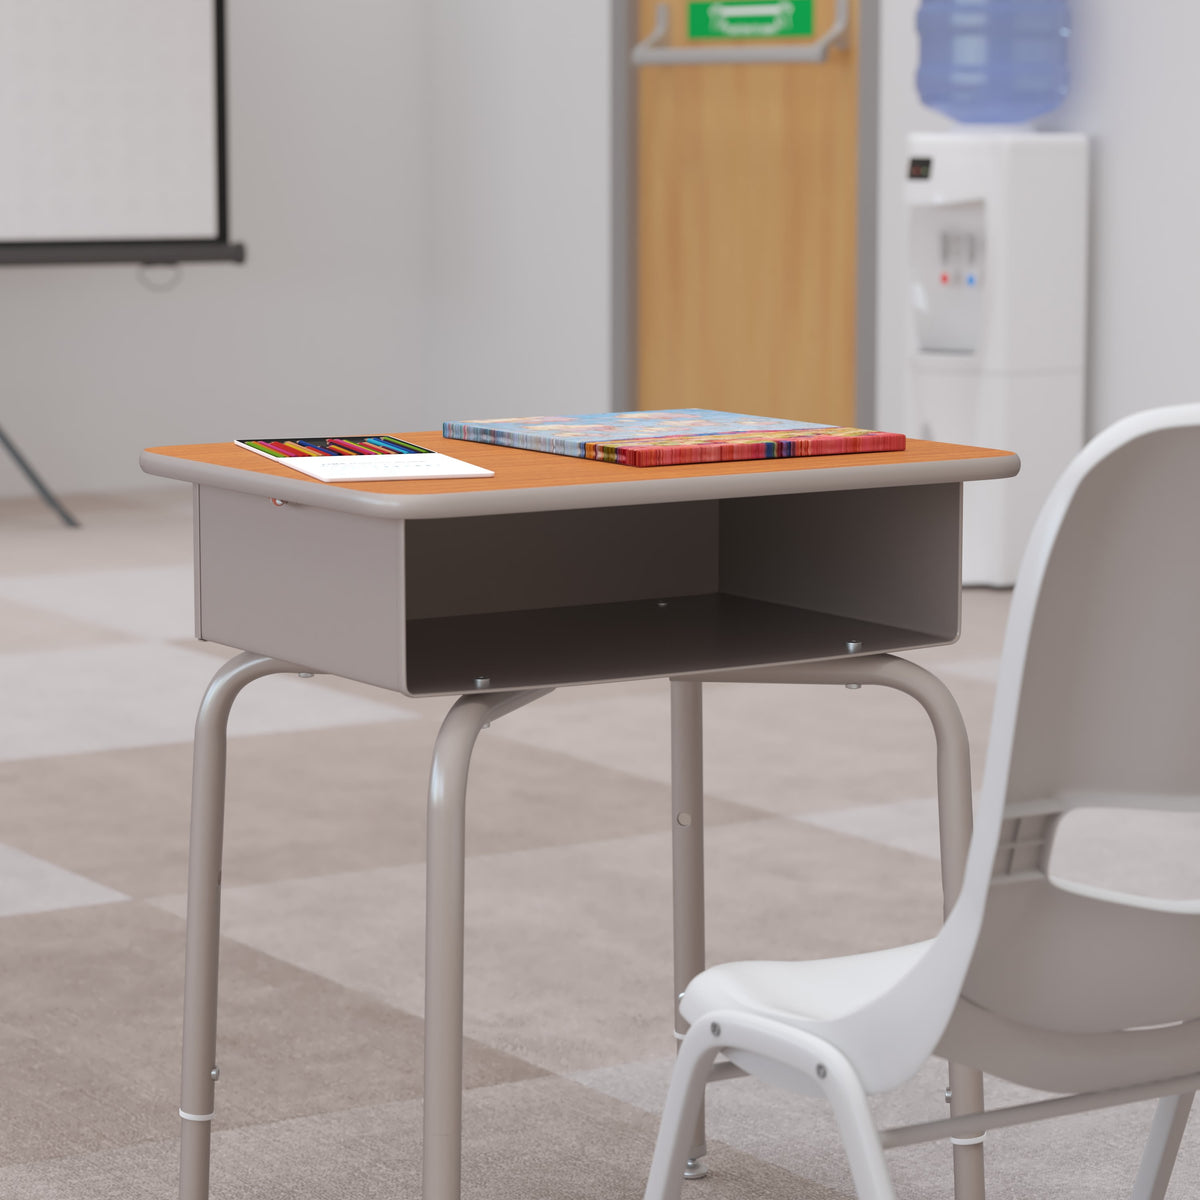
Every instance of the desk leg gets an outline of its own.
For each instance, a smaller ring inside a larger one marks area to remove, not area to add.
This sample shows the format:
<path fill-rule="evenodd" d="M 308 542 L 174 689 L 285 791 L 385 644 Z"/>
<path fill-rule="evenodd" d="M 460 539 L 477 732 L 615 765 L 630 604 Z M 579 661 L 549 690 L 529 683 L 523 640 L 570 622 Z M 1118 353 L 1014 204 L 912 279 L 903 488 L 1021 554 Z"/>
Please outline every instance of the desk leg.
<path fill-rule="evenodd" d="M 424 1031 L 423 1200 L 458 1200 L 461 1191 L 463 983 L 465 892 L 465 805 L 470 758 L 479 732 L 494 720 L 547 694 L 549 690 L 463 695 L 448 712 L 435 743 L 428 794 L 427 837 Z"/>
<path fill-rule="evenodd" d="M 910 695 L 920 703 L 931 720 L 936 739 L 938 803 L 944 909 L 948 915 L 961 888 L 972 832 L 972 788 L 969 745 L 965 724 L 952 694 L 940 679 L 914 662 L 887 653 L 822 662 L 721 672 L 705 677 L 712 681 L 839 685 L 860 687 L 865 684 L 890 687 Z M 985 1200 L 983 1138 L 966 1140 L 953 1146 L 954 1200 Z M 983 1074 L 978 1069 L 951 1063 L 949 1097 L 952 1116 L 968 1115 L 984 1110 Z"/>
<path fill-rule="evenodd" d="M 180 1200 L 208 1200 L 210 1145 L 216 1075 L 216 1037 L 221 868 L 226 772 L 227 723 L 232 704 L 244 685 L 267 674 L 304 671 L 302 667 L 247 653 L 233 658 L 218 670 L 205 694 L 198 713 L 195 735 L 188 880 L 181 1100 Z"/>
<path fill-rule="evenodd" d="M 703 836 L 703 754 L 702 683 L 687 680 L 671 680 L 672 830 L 675 1030 L 681 1038 L 688 1026 L 678 1012 L 678 1000 L 691 980 L 705 968 L 705 910 Z M 687 1179 L 704 1178 L 709 1170 L 700 1160 L 707 1154 L 704 1109 L 702 1104 L 684 1174 Z"/>

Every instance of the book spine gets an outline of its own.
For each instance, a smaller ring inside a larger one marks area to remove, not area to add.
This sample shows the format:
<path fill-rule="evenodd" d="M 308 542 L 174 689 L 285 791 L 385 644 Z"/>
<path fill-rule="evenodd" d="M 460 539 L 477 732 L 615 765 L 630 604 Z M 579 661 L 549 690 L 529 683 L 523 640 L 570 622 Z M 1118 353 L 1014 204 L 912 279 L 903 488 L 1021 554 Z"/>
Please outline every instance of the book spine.
<path fill-rule="evenodd" d="M 673 446 L 638 446 L 630 443 L 592 444 L 588 456 L 602 461 L 635 467 L 647 467 L 802 457 L 904 450 L 907 444 L 903 434 L 873 433 L 859 435 L 799 438 L 754 443 L 696 444 Z"/>
<path fill-rule="evenodd" d="M 574 457 L 586 457 L 586 443 L 574 438 L 551 437 L 532 431 L 516 431 L 495 429 L 466 423 L 444 422 L 443 435 L 446 439 L 472 441 L 512 448 L 542 452 Z"/>

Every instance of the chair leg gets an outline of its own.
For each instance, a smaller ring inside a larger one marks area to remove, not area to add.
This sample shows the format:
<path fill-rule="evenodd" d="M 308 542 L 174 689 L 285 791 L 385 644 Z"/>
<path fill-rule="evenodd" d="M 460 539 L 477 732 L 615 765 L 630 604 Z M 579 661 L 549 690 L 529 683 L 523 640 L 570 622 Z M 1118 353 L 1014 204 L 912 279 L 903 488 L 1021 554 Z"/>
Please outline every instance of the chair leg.
<path fill-rule="evenodd" d="M 866 1101 L 866 1096 L 858 1077 L 848 1062 L 838 1054 L 837 1061 L 831 1061 L 826 1065 L 825 1093 L 832 1105 L 846 1151 L 859 1200 L 896 1200 L 877 1130 Z M 833 1059 L 827 1053 L 822 1057 Z"/>
<path fill-rule="evenodd" d="M 985 1200 L 984 1142 L 982 1137 L 976 1139 L 952 1139 L 952 1151 L 955 1200 Z M 949 1070 L 951 1115 L 955 1117 L 985 1111 L 982 1071 L 959 1064 L 950 1063 Z"/>
<path fill-rule="evenodd" d="M 708 1076 L 720 1048 L 712 1039 L 699 1036 L 701 1030 L 694 1030 L 680 1044 L 661 1123 L 644 1200 L 680 1200 L 684 1176 L 684 1168 L 692 1149 L 697 1122 L 700 1118 Z"/>
<path fill-rule="evenodd" d="M 1165 1196 L 1185 1128 L 1187 1123 L 1195 1093 L 1164 1097 L 1159 1101 L 1132 1194 L 1132 1200 L 1162 1200 Z"/>
<path fill-rule="evenodd" d="M 830 1103 L 842 1137 L 859 1200 L 896 1200 L 879 1137 L 857 1072 L 841 1052 L 817 1036 L 761 1017 L 735 1011 L 718 1011 L 709 1014 L 690 1028 L 682 1043 L 671 1082 L 644 1200 L 679 1200 L 682 1186 L 682 1168 L 712 1062 L 722 1050 L 736 1058 L 739 1051 L 766 1064 L 776 1064 L 794 1074 L 808 1092 L 824 1096 Z"/>

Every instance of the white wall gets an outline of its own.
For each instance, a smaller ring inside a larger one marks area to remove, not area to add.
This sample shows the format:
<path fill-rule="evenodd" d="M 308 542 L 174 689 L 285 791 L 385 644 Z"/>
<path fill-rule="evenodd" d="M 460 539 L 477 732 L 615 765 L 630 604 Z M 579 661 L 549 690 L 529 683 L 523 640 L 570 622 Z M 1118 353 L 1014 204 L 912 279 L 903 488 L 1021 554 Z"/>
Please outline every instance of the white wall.
<path fill-rule="evenodd" d="M 446 418 L 609 407 L 609 0 L 501 5 L 468 0 L 326 0 L 228 0 L 232 230 L 249 247 L 246 265 L 188 264 L 176 289 L 160 295 L 143 288 L 133 266 L 0 268 L 1 424 L 54 486 L 65 493 L 153 484 L 136 466 L 142 446 L 220 440 L 278 430 L 435 428 Z M 0 495 L 26 495 L 29 487 L 0 453 Z"/>
<path fill-rule="evenodd" d="M 1121 416 L 1162 404 L 1197 400 L 1195 349 L 1200 328 L 1200 296 L 1195 283 L 1200 270 L 1200 242 L 1196 214 L 1200 183 L 1200 147 L 1195 118 L 1200 106 L 1200 76 L 1196 68 L 1196 48 L 1200 43 L 1200 7 L 1175 4 L 1155 18 L 1116 0 L 1077 0 L 1073 7 L 1072 90 L 1064 107 L 1045 122 L 1047 127 L 1082 130 L 1093 136 L 1093 183 L 1089 433 L 1095 434 Z"/>
<path fill-rule="evenodd" d="M 610 32 L 612 0 L 529 0 L 517 5 L 464 0 L 438 0 L 433 9 L 432 111 L 433 146 L 431 383 L 446 416 L 479 417 L 607 410 L 610 406 Z"/>
<path fill-rule="evenodd" d="M 424 35 L 425 5 L 419 0 L 340 0 L 336 5 L 273 0 L 228 0 L 231 232 L 249 247 L 246 265 L 187 264 L 178 287 L 161 295 L 145 290 L 132 266 L 0 268 L 1 423 L 53 485 L 67 492 L 136 486 L 147 479 L 136 467 L 139 448 L 156 444 L 224 440 L 242 434 L 326 428 L 333 413 L 339 428 L 420 425 L 433 418 L 424 385 L 423 295 L 429 266 L 424 232 L 428 206 Z M 0 453 L 0 495 L 25 494 L 29 488 Z"/>

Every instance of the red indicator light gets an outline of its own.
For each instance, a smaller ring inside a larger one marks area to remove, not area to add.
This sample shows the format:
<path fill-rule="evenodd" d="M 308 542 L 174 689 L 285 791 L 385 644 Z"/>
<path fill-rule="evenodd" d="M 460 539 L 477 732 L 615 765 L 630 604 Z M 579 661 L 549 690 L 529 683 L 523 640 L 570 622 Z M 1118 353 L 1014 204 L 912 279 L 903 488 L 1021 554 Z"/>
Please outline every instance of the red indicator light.
<path fill-rule="evenodd" d="M 942 273 L 940 277 L 940 282 L 944 285 L 950 283 L 950 276 L 946 273 Z"/>

